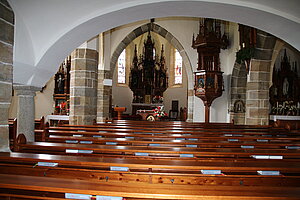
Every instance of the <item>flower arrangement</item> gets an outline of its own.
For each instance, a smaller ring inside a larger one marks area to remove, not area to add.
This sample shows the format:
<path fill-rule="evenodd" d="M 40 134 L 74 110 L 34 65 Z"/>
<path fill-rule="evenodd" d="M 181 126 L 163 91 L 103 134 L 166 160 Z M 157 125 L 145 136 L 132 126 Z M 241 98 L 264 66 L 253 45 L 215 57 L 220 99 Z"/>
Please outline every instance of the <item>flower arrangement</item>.
<path fill-rule="evenodd" d="M 167 114 L 168 113 L 164 112 L 164 106 L 160 106 L 156 107 L 154 110 L 153 108 L 154 115 L 153 113 L 154 117 L 161 118 L 167 116 Z"/>

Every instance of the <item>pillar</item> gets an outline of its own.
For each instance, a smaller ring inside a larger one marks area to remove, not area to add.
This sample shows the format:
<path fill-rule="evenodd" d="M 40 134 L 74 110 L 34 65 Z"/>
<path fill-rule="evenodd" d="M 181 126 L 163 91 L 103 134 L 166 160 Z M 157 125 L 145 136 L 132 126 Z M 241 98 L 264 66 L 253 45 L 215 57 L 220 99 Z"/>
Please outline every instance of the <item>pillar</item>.
<path fill-rule="evenodd" d="M 97 107 L 97 122 L 102 122 L 111 117 L 110 115 L 111 99 L 112 89 L 112 85 L 111 83 L 112 79 L 110 73 L 110 71 L 104 70 L 98 70 L 98 88 Z"/>
<path fill-rule="evenodd" d="M 70 73 L 71 77 L 70 88 L 70 124 L 77 125 L 91 125 L 96 118 L 97 112 L 97 74 L 98 58 L 98 54 L 97 50 L 85 48 L 79 48 L 72 52 L 71 57 L 71 62 L 72 64 Z"/>
<path fill-rule="evenodd" d="M 0 151 L 9 151 L 9 130 L 8 123 L 9 109 L 11 102 L 12 91 L 13 69 L 13 55 L 14 33 L 14 14 L 9 4 L 6 0 L 2 0 L 0 3 L 0 63 Z"/>
<path fill-rule="evenodd" d="M 23 133 L 28 141 L 33 142 L 35 137 L 34 136 L 35 111 L 35 105 L 34 98 L 36 94 L 36 92 L 41 90 L 41 88 L 32 86 L 22 85 L 14 85 L 14 89 L 18 97 L 17 122 L 17 134 L 19 134 Z"/>
<path fill-rule="evenodd" d="M 269 122 L 269 88 L 271 68 L 271 63 L 274 46 L 276 42 L 276 38 L 270 34 L 257 30 L 257 42 L 254 57 L 251 61 L 250 71 L 249 72 L 246 89 L 247 89 L 246 96 L 246 125 L 267 125 Z"/>
<path fill-rule="evenodd" d="M 111 33 L 108 31 L 99 35 L 99 56 L 98 61 L 99 59 L 98 72 L 98 87 L 97 92 L 98 96 L 97 97 L 97 122 L 102 122 L 111 117 L 110 111 L 111 107 L 112 95 L 112 79 L 111 68 L 110 45 L 111 47 L 110 40 L 111 40 L 110 35 Z M 116 56 L 111 59 L 117 59 Z M 118 50 L 121 51 L 121 49 Z"/>

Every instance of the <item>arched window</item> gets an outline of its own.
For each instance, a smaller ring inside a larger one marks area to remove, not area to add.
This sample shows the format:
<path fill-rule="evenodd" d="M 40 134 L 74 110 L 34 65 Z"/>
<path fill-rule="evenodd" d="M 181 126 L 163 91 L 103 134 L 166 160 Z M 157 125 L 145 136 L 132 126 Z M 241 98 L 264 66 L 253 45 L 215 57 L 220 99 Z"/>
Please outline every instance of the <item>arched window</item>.
<path fill-rule="evenodd" d="M 127 83 L 126 82 L 126 57 L 125 48 L 120 55 L 118 59 L 118 83 L 123 84 Z"/>
<path fill-rule="evenodd" d="M 182 58 L 180 54 L 176 48 L 175 50 L 175 58 L 174 73 L 174 84 L 182 84 Z"/>

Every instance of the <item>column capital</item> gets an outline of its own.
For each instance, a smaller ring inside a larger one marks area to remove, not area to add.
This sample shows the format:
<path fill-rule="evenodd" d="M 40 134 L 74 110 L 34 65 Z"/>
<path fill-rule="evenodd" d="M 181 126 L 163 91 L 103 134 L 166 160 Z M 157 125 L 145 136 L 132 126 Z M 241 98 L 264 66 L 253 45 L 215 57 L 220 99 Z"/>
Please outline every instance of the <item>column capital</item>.
<path fill-rule="evenodd" d="M 18 95 L 34 96 L 36 95 L 36 92 L 41 90 L 43 88 L 34 86 L 26 85 L 19 85 L 15 84 L 14 86 L 13 84 L 13 89 L 15 90 L 17 95 L 20 96 Z"/>

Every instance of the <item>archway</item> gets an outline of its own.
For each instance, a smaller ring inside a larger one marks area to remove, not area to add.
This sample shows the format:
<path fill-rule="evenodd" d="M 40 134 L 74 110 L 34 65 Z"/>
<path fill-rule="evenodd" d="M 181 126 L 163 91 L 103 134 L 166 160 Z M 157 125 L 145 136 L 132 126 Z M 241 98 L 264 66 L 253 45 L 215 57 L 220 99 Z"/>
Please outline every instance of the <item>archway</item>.
<path fill-rule="evenodd" d="M 193 89 L 194 81 L 192 72 L 193 72 L 191 63 L 186 52 L 183 47 L 177 39 L 168 31 L 159 25 L 154 23 L 147 23 L 137 28 L 128 34 L 120 43 L 117 47 L 112 55 L 110 63 L 110 71 L 111 77 L 114 72 L 118 58 L 123 50 L 136 38 L 145 33 L 149 31 L 155 32 L 164 38 L 172 45 L 177 49 L 182 57 L 184 66 L 185 66 L 188 82 L 188 98 L 187 103 L 188 109 L 188 119 L 186 120 L 191 121 L 193 118 L 193 103 L 192 99 L 194 95 L 193 94 Z"/>
<path fill-rule="evenodd" d="M 61 2 L 56 6 L 49 1 L 43 1 L 35 5 L 25 5 L 20 1 L 12 1 L 13 7 L 18 15 L 16 17 L 17 24 L 16 43 L 14 66 L 14 81 L 23 84 L 39 86 L 43 86 L 50 77 L 54 75 L 61 61 L 74 49 L 88 39 L 99 33 L 121 25 L 145 19 L 162 17 L 175 16 L 208 17 L 245 24 L 268 32 L 292 44 L 299 49 L 300 47 L 300 40 L 296 33 L 300 31 L 298 12 L 295 11 L 297 1 L 293 2 L 286 7 L 286 3 L 275 4 L 271 2 L 261 1 L 256 1 L 250 4 L 243 1 L 223 1 L 219 0 L 211 2 L 205 1 L 169 1 L 165 0 L 161 1 L 156 1 L 146 0 L 141 2 L 129 2 L 123 1 L 122 4 L 113 1 L 104 3 L 99 1 L 94 1 L 90 4 L 85 5 L 85 9 L 79 10 L 83 6 L 74 1 L 70 6 L 66 1 Z M 69 13 L 65 14 L 65 8 L 74 9 Z M 48 24 L 44 24 L 40 19 L 41 15 Z M 65 22 L 73 22 L 68 24 Z"/>

